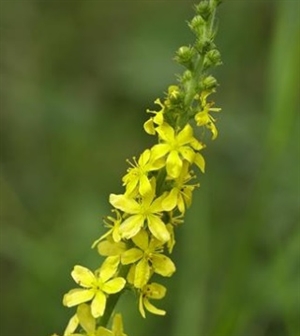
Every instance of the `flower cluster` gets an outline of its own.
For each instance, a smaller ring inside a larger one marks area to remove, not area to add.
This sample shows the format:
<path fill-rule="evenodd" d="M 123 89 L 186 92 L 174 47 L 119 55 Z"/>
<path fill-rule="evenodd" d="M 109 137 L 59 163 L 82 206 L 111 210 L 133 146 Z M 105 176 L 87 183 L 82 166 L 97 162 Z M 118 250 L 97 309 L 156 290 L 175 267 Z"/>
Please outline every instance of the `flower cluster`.
<path fill-rule="evenodd" d="M 165 315 L 165 311 L 154 306 L 151 300 L 162 299 L 166 293 L 166 288 L 156 280 L 158 276 L 171 277 L 176 269 L 175 265 L 170 256 L 175 244 L 175 228 L 182 223 L 186 209 L 192 204 L 192 195 L 195 188 L 199 187 L 199 183 L 193 183 L 199 173 L 205 171 L 205 162 L 202 152 L 206 145 L 206 130 L 210 131 L 213 139 L 217 137 L 216 119 L 211 116 L 211 112 L 220 112 L 219 108 L 213 107 L 214 103 L 208 100 L 209 95 L 215 92 L 217 82 L 213 77 L 207 74 L 207 70 L 221 63 L 220 54 L 213 43 L 214 33 L 214 14 L 219 0 L 204 0 L 196 8 L 197 15 L 188 23 L 196 38 L 195 45 L 181 47 L 177 53 L 175 60 L 186 68 L 178 83 L 169 87 L 164 98 L 154 101 L 160 107 L 158 111 L 146 110 L 152 115 L 144 124 L 145 132 L 156 137 L 157 141 L 152 147 L 145 150 L 138 159 L 134 157 L 122 179 L 124 190 L 123 194 L 111 194 L 108 201 L 112 207 L 112 215 L 103 219 L 107 230 L 93 245 L 105 259 L 101 267 L 94 272 L 82 266 L 76 265 L 71 274 L 74 280 L 81 288 L 73 289 L 63 296 L 63 304 L 68 307 L 78 306 L 76 314 L 72 317 L 64 335 L 93 335 L 98 336 L 115 335 L 124 336 L 120 315 L 116 315 L 111 332 L 105 328 L 119 295 L 126 289 L 134 291 L 138 296 L 138 309 L 145 319 L 146 311 L 158 315 Z M 73 333 L 80 327 L 81 333 Z M 203 132 L 197 131 L 198 126 Z"/>

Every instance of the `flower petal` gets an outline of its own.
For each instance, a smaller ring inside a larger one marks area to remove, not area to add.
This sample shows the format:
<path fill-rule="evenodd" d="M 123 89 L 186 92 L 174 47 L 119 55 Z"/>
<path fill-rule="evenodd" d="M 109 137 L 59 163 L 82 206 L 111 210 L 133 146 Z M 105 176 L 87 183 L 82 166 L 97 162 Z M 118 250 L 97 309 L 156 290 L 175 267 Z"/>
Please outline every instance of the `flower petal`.
<path fill-rule="evenodd" d="M 190 147 L 186 146 L 184 146 L 180 148 L 179 151 L 183 158 L 187 160 L 189 163 L 193 163 L 194 162 L 195 154 L 194 150 Z"/>
<path fill-rule="evenodd" d="M 123 253 L 121 257 L 121 262 L 123 265 L 127 265 L 135 262 L 141 258 L 143 258 L 142 257 L 144 253 L 140 249 L 136 248 L 131 248 Z"/>
<path fill-rule="evenodd" d="M 115 314 L 113 320 L 112 325 L 112 329 L 116 336 L 127 336 L 124 333 L 123 326 L 122 315 L 120 314 Z"/>
<path fill-rule="evenodd" d="M 169 193 L 164 199 L 162 202 L 162 206 L 165 211 L 169 211 L 173 210 L 176 206 L 178 201 L 178 197 L 179 191 L 177 188 L 173 188 Z"/>
<path fill-rule="evenodd" d="M 94 291 L 91 289 L 82 289 L 78 288 L 80 289 L 75 289 L 71 290 L 66 294 L 64 295 L 63 300 L 63 305 L 70 307 L 86 302 L 90 300 L 94 297 Z"/>
<path fill-rule="evenodd" d="M 152 155 L 152 160 L 155 161 L 165 156 L 170 150 L 170 145 L 165 143 L 161 144 L 154 145 L 151 149 Z"/>
<path fill-rule="evenodd" d="M 150 267 L 147 260 L 144 257 L 136 266 L 135 272 L 134 285 L 137 288 L 141 288 L 145 286 L 145 285 L 148 281 L 150 277 Z"/>
<path fill-rule="evenodd" d="M 71 273 L 72 276 L 76 283 L 83 287 L 87 288 L 91 287 L 95 279 L 94 273 L 87 268 L 79 265 L 76 265 Z"/>
<path fill-rule="evenodd" d="M 139 187 L 139 191 L 142 196 L 144 196 L 150 192 L 151 192 L 152 187 L 150 182 L 147 176 L 146 175 L 142 175 L 140 178 Z"/>
<path fill-rule="evenodd" d="M 178 151 L 174 150 L 172 150 L 168 156 L 166 162 L 166 169 L 169 176 L 173 178 L 177 178 L 179 176 L 182 169 L 182 161 L 180 157 L 179 156 Z"/>
<path fill-rule="evenodd" d="M 134 214 L 138 212 L 140 208 L 140 205 L 134 200 L 122 194 L 118 195 L 114 194 L 110 194 L 109 199 L 110 205 L 111 203 L 114 207 L 123 211 L 130 214 Z"/>
<path fill-rule="evenodd" d="M 91 307 L 91 312 L 93 317 L 96 318 L 103 316 L 104 311 L 106 306 L 106 296 L 103 292 L 99 290 L 96 294 L 92 302 Z"/>
<path fill-rule="evenodd" d="M 141 230 L 137 235 L 132 238 L 132 240 L 135 244 L 137 246 L 142 250 L 144 251 L 148 248 L 149 242 L 149 238 L 148 234 L 145 230 Z"/>
<path fill-rule="evenodd" d="M 169 240 L 170 239 L 170 235 L 164 223 L 158 216 L 151 214 L 147 216 L 148 221 L 148 225 L 149 229 L 153 235 L 154 237 L 163 242 L 165 242 Z"/>
<path fill-rule="evenodd" d="M 101 326 L 97 329 L 95 336 L 114 336 L 114 333 L 113 335 L 112 331 L 108 330 L 108 329 Z"/>
<path fill-rule="evenodd" d="M 82 304 L 78 306 L 77 310 L 77 314 L 80 324 L 83 328 L 88 334 L 92 334 L 95 330 L 96 326 L 96 322 L 91 313 L 91 309 L 89 305 L 85 304 Z"/>
<path fill-rule="evenodd" d="M 163 276 L 168 277 L 169 277 L 175 272 L 176 268 L 174 264 L 171 259 L 166 256 L 162 254 L 153 254 L 152 258 L 151 259 L 153 268 L 154 268 L 155 273 L 157 273 Z"/>
<path fill-rule="evenodd" d="M 103 292 L 107 293 L 108 294 L 113 294 L 118 292 L 122 290 L 124 287 L 126 283 L 126 281 L 125 279 L 121 277 L 117 277 L 104 283 L 102 287 Z"/>
<path fill-rule="evenodd" d="M 120 257 L 118 256 L 110 256 L 106 258 L 102 265 L 100 269 L 100 274 L 99 276 L 103 282 L 105 282 L 109 279 L 113 277 L 116 272 L 120 261 Z"/>
<path fill-rule="evenodd" d="M 79 324 L 79 320 L 77 314 L 73 315 L 70 319 L 66 328 L 64 332 L 64 336 L 65 334 L 66 336 L 74 333 L 74 332 L 77 328 Z"/>
<path fill-rule="evenodd" d="M 151 151 L 148 149 L 146 149 L 140 156 L 138 162 L 139 165 L 141 166 L 145 166 L 149 160 L 150 159 Z"/>
<path fill-rule="evenodd" d="M 175 137 L 174 134 L 175 134 L 174 130 L 169 124 L 165 123 L 163 123 L 163 124 L 157 127 L 156 130 L 162 140 L 163 140 L 170 143 L 174 141 Z"/>
<path fill-rule="evenodd" d="M 100 242 L 97 247 L 99 254 L 103 256 L 114 256 L 122 254 L 125 250 L 126 252 L 126 244 L 123 242 L 119 242 L 117 243 L 109 240 L 105 240 L 105 241 Z"/>
<path fill-rule="evenodd" d="M 142 215 L 138 214 L 128 217 L 120 226 L 120 233 L 123 238 L 129 239 L 134 236 L 139 232 L 142 227 L 144 223 L 145 217 Z"/>
<path fill-rule="evenodd" d="M 198 166 L 202 173 L 206 172 L 205 171 L 205 161 L 203 157 L 200 153 L 196 153 L 194 160 L 194 163 Z"/>
<path fill-rule="evenodd" d="M 144 298 L 144 304 L 146 309 L 150 312 L 157 315 L 162 315 L 162 316 L 166 314 L 166 311 L 156 308 L 155 306 L 151 304 L 147 298 Z"/>
<path fill-rule="evenodd" d="M 148 119 L 146 122 L 145 122 L 143 126 L 146 133 L 151 134 L 149 135 L 154 135 L 155 133 L 155 129 L 153 121 L 153 118 Z"/>
<path fill-rule="evenodd" d="M 179 145 L 181 146 L 191 142 L 193 139 L 193 130 L 192 128 L 188 123 L 179 133 L 177 136 L 177 140 Z"/>
<path fill-rule="evenodd" d="M 146 316 L 144 308 L 144 296 L 142 292 L 139 297 L 139 310 L 143 318 L 146 318 Z"/>

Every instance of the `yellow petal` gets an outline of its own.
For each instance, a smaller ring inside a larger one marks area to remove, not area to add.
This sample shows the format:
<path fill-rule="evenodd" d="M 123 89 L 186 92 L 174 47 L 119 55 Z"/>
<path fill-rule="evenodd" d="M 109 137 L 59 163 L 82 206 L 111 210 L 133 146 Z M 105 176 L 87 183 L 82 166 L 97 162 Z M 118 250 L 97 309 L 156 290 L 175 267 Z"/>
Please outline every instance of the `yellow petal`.
<path fill-rule="evenodd" d="M 148 233 L 144 230 L 140 230 L 138 234 L 132 238 L 132 240 L 136 246 L 138 246 L 141 250 L 145 251 L 148 247 L 149 243 L 149 238 Z"/>
<path fill-rule="evenodd" d="M 126 283 L 126 281 L 125 279 L 121 277 L 118 277 L 108 281 L 104 284 L 103 283 L 102 289 L 105 293 L 109 294 L 113 294 L 118 292 L 121 291 L 124 287 Z"/>
<path fill-rule="evenodd" d="M 144 129 L 146 133 L 150 134 L 151 135 L 155 135 L 155 129 L 153 121 L 153 118 L 151 118 L 145 122 L 143 126 Z"/>
<path fill-rule="evenodd" d="M 138 212 L 140 208 L 140 205 L 134 200 L 124 195 L 122 195 L 110 194 L 109 199 L 110 205 L 111 203 L 114 207 L 123 211 L 130 214 L 134 214 Z"/>
<path fill-rule="evenodd" d="M 200 153 L 196 153 L 194 160 L 194 162 L 198 167 L 201 171 L 203 174 L 205 171 L 205 161 L 203 157 Z"/>
<path fill-rule="evenodd" d="M 70 307 L 86 302 L 92 299 L 94 295 L 94 291 L 91 289 L 72 289 L 74 290 L 70 290 L 67 294 L 64 295 L 63 300 L 63 305 Z"/>
<path fill-rule="evenodd" d="M 144 298 L 144 304 L 146 309 L 150 312 L 157 315 L 161 315 L 162 316 L 166 314 L 166 311 L 156 308 L 155 306 L 151 304 L 147 298 Z"/>
<path fill-rule="evenodd" d="M 113 332 L 109 330 L 108 329 L 103 327 L 99 327 L 96 332 L 95 336 L 114 336 Z"/>
<path fill-rule="evenodd" d="M 96 322 L 91 313 L 91 309 L 89 305 L 85 304 L 82 304 L 78 306 L 77 310 L 77 314 L 80 324 L 83 328 L 88 334 L 92 334 L 95 330 L 96 326 Z"/>
<path fill-rule="evenodd" d="M 177 188 L 173 188 L 169 193 L 164 199 L 162 202 L 162 206 L 165 211 L 170 211 L 174 209 L 176 207 L 177 203 L 179 190 Z"/>
<path fill-rule="evenodd" d="M 134 236 L 139 232 L 143 225 L 145 219 L 143 215 L 142 215 L 139 214 L 128 217 L 120 226 L 120 233 L 123 238 L 129 239 Z"/>
<path fill-rule="evenodd" d="M 148 149 L 146 149 L 140 156 L 138 162 L 139 165 L 141 166 L 145 166 L 149 160 L 150 159 L 151 151 Z"/>
<path fill-rule="evenodd" d="M 150 265 L 149 267 L 148 262 L 144 257 L 136 266 L 135 273 L 134 286 L 137 288 L 142 288 L 148 281 L 150 277 Z"/>
<path fill-rule="evenodd" d="M 193 130 L 192 128 L 188 123 L 180 132 L 177 136 L 177 140 L 179 145 L 184 145 L 192 141 L 193 139 Z"/>
<path fill-rule="evenodd" d="M 114 256 L 119 255 L 125 251 L 126 249 L 126 244 L 123 242 L 118 242 L 118 243 L 108 240 L 106 240 L 99 243 L 97 248 L 100 255 L 105 256 Z"/>
<path fill-rule="evenodd" d="M 142 175 L 140 178 L 139 189 L 140 194 L 143 196 L 144 196 L 150 192 L 151 192 L 151 184 L 147 176 L 146 175 Z"/>
<path fill-rule="evenodd" d="M 76 314 L 74 315 L 73 315 L 69 321 L 67 326 L 64 332 L 64 336 L 66 336 L 74 333 L 74 332 L 77 328 L 79 324 L 79 320 L 77 314 Z"/>
<path fill-rule="evenodd" d="M 151 149 L 152 155 L 152 160 L 155 161 L 165 156 L 170 150 L 170 145 L 168 144 L 156 144 L 158 145 L 154 145 Z"/>
<path fill-rule="evenodd" d="M 179 151 L 183 158 L 189 162 L 189 163 L 193 163 L 195 157 L 195 153 L 193 149 L 192 148 L 187 146 L 184 146 L 180 148 Z"/>
<path fill-rule="evenodd" d="M 174 134 L 175 134 L 174 130 L 169 124 L 165 123 L 163 123 L 163 124 L 157 127 L 156 130 L 162 140 L 163 140 L 170 143 L 174 141 L 175 137 Z"/>
<path fill-rule="evenodd" d="M 144 307 L 144 298 L 142 292 L 139 297 L 139 310 L 143 318 L 146 318 Z"/>
<path fill-rule="evenodd" d="M 121 262 L 123 265 L 127 265 L 135 262 L 141 258 L 143 258 L 142 257 L 144 253 L 140 249 L 136 248 L 131 248 L 123 253 L 121 257 Z"/>
<path fill-rule="evenodd" d="M 91 312 L 93 317 L 96 318 L 103 316 L 104 311 L 106 306 L 106 298 L 105 294 L 101 291 L 97 291 L 97 292 L 92 302 L 91 307 Z"/>
<path fill-rule="evenodd" d="M 102 265 L 100 269 L 100 277 L 103 282 L 105 282 L 112 277 L 113 277 L 116 272 L 120 261 L 120 257 L 118 256 L 110 256 L 106 258 Z"/>
<path fill-rule="evenodd" d="M 218 135 L 218 131 L 214 123 L 211 120 L 211 122 L 207 124 L 207 128 L 209 128 L 211 130 L 212 134 L 212 140 L 215 140 L 216 139 Z"/>
<path fill-rule="evenodd" d="M 123 331 L 123 326 L 122 315 L 120 314 L 115 314 L 114 316 L 112 325 L 112 329 L 116 336 L 126 336 Z"/>
<path fill-rule="evenodd" d="M 182 169 L 182 161 L 177 151 L 176 150 L 172 150 L 168 156 L 166 162 L 166 169 L 169 176 L 173 178 L 177 178 L 180 174 Z"/>
<path fill-rule="evenodd" d="M 81 286 L 87 288 L 91 287 L 95 279 L 93 272 L 91 272 L 88 268 L 78 265 L 76 265 L 71 273 L 72 276 L 76 283 L 77 283 Z"/>
<path fill-rule="evenodd" d="M 133 285 L 134 281 L 135 272 L 136 264 L 135 264 L 131 265 L 131 266 L 127 275 L 127 282 Z"/>
<path fill-rule="evenodd" d="M 198 112 L 195 116 L 195 120 L 197 124 L 197 126 L 201 126 L 205 125 L 210 121 L 207 112 Z"/>
<path fill-rule="evenodd" d="M 175 242 L 174 228 L 172 224 L 167 224 L 166 226 L 170 234 L 170 240 L 167 242 L 168 252 L 171 254 L 173 250 L 174 244 L 175 246 L 176 240 Z"/>
<path fill-rule="evenodd" d="M 177 203 L 178 209 L 181 213 L 185 213 L 185 203 L 183 198 L 181 194 L 179 194 L 178 197 L 178 201 Z M 187 204 L 190 199 L 189 197 L 188 199 L 188 194 L 186 200 L 187 200 Z M 183 192 L 187 193 L 185 192 L 189 189 L 185 188 L 186 190 Z"/>
<path fill-rule="evenodd" d="M 153 116 L 153 121 L 158 125 L 162 125 L 164 121 L 163 114 L 161 110 L 159 113 L 158 111 L 154 117 Z"/>
<path fill-rule="evenodd" d="M 153 235 L 154 237 L 163 242 L 165 242 L 169 240 L 170 239 L 170 235 L 163 221 L 157 216 L 151 214 L 147 216 L 148 221 L 148 225 L 149 229 Z"/>
<path fill-rule="evenodd" d="M 169 277 L 175 272 L 176 268 L 174 264 L 171 259 L 166 256 L 162 254 L 154 254 L 151 259 L 153 268 L 154 268 L 155 273 L 157 273 L 163 276 L 168 277 Z"/>

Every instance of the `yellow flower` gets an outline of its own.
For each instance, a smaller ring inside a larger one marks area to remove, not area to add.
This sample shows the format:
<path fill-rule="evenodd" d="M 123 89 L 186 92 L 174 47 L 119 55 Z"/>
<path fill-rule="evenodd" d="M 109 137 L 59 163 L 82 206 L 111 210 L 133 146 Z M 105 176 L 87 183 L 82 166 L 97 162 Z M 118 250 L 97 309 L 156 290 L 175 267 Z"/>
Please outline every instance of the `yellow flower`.
<path fill-rule="evenodd" d="M 155 128 L 159 136 L 162 141 L 162 143 L 152 146 L 153 159 L 159 159 L 166 156 L 166 169 L 169 177 L 174 178 L 178 178 L 182 169 L 183 160 L 187 160 L 190 164 L 194 163 L 198 165 L 198 161 L 195 161 L 196 154 L 195 150 L 200 150 L 204 146 L 193 137 L 193 131 L 192 127 L 188 124 L 177 134 L 175 134 L 175 130 L 171 126 L 164 122 L 163 124 Z"/>
<path fill-rule="evenodd" d="M 159 240 L 163 242 L 168 241 L 170 237 L 169 233 L 160 217 L 163 210 L 162 205 L 162 201 L 166 195 L 163 195 L 155 199 L 155 179 L 151 179 L 152 187 L 151 192 L 141 198 L 139 202 L 125 195 L 121 195 L 111 194 L 109 201 L 114 207 L 130 215 L 124 221 L 120 227 L 120 232 L 123 238 L 129 239 L 136 235 L 139 232 L 146 222 L 151 233 Z"/>
<path fill-rule="evenodd" d="M 95 328 L 97 327 L 95 318 L 91 315 L 91 307 L 85 303 L 78 305 L 76 314 L 71 318 L 65 331 L 63 336 L 127 336 L 123 331 L 122 318 L 120 314 L 115 314 L 112 325 L 112 330 L 110 330 L 101 326 L 102 327 Z M 84 330 L 84 333 L 74 333 L 79 326 Z"/>
<path fill-rule="evenodd" d="M 163 167 L 164 163 L 162 160 L 154 163 L 151 159 L 151 151 L 147 148 L 140 156 L 137 163 L 134 157 L 134 164 L 130 164 L 133 166 L 126 171 L 128 172 L 122 179 L 123 183 L 126 187 L 126 194 L 130 195 L 137 189 L 140 195 L 144 196 L 151 191 L 151 184 L 148 175 L 149 171 L 157 170 Z"/>
<path fill-rule="evenodd" d="M 134 247 L 126 251 L 122 254 L 121 259 L 122 264 L 126 265 L 138 262 L 135 266 L 134 278 L 133 283 L 136 288 L 140 288 L 144 287 L 150 278 L 152 272 L 159 274 L 166 277 L 170 276 L 174 273 L 176 269 L 174 264 L 171 259 L 161 253 L 163 250 L 163 243 L 160 241 L 154 238 L 149 239 L 149 235 L 145 230 L 141 230 L 137 235 L 132 238 L 132 240 L 137 247 Z"/>
<path fill-rule="evenodd" d="M 113 239 L 115 242 L 119 242 L 121 240 L 121 236 L 119 230 L 120 225 L 122 221 L 122 219 L 121 215 L 119 211 L 115 209 L 114 209 L 111 211 L 116 213 L 116 218 L 110 217 L 112 216 L 107 216 L 103 221 L 106 227 L 110 229 L 92 244 L 92 248 L 93 248 L 98 245 L 99 242 L 107 237 L 109 237 L 111 235 Z"/>
<path fill-rule="evenodd" d="M 217 137 L 218 133 L 217 129 L 214 123 L 215 119 L 208 113 L 211 112 L 217 112 L 221 111 L 221 108 L 213 108 L 214 103 L 212 102 L 209 103 L 206 101 L 207 97 L 214 91 L 203 91 L 200 96 L 200 99 L 202 110 L 195 115 L 195 120 L 198 126 L 204 126 L 209 129 L 212 133 L 212 138 L 213 140 Z"/>
<path fill-rule="evenodd" d="M 161 102 L 160 99 L 157 99 L 153 102 L 156 104 L 160 105 L 162 109 L 159 111 L 153 111 L 148 109 L 147 112 L 152 113 L 156 114 L 154 115 L 156 116 L 152 117 L 144 123 L 144 129 L 148 134 L 153 135 L 155 134 L 155 124 L 158 125 L 159 125 L 163 124 L 164 120 L 163 114 L 164 112 L 165 107 L 164 106 Z"/>
<path fill-rule="evenodd" d="M 103 315 L 106 305 L 106 298 L 108 294 L 113 294 L 119 292 L 124 288 L 126 281 L 122 277 L 118 277 L 111 279 L 116 273 L 119 261 L 119 257 L 108 257 L 104 262 L 99 270 L 94 273 L 82 266 L 76 265 L 71 274 L 76 283 L 85 288 L 80 288 L 71 290 L 66 294 L 64 295 L 63 302 L 64 306 L 70 307 L 92 300 L 91 309 L 92 316 L 96 318 Z"/>
<path fill-rule="evenodd" d="M 162 206 L 166 211 L 170 211 L 177 207 L 181 213 L 184 213 L 187 205 L 188 208 L 191 204 L 192 198 L 192 193 L 195 188 L 199 186 L 199 184 L 190 185 L 186 183 L 195 177 L 189 171 L 189 165 L 187 161 L 184 161 L 182 170 L 178 178 L 174 180 L 172 189 L 168 194 L 163 201 Z"/>
<path fill-rule="evenodd" d="M 144 307 L 150 312 L 157 315 L 164 315 L 167 313 L 163 310 L 159 309 L 152 305 L 149 301 L 149 299 L 161 299 L 165 296 L 166 292 L 166 288 L 163 286 L 157 283 L 152 283 L 145 286 L 144 286 L 140 292 L 139 303 L 139 310 L 142 316 L 145 318 L 146 316 L 145 312 Z"/>

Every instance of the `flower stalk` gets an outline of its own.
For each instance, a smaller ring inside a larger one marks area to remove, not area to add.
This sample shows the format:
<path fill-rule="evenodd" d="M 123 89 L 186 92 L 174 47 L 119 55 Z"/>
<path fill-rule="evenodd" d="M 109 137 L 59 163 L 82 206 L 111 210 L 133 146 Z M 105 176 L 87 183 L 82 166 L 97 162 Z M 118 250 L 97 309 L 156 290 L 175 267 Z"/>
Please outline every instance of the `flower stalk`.
<path fill-rule="evenodd" d="M 157 141 L 152 147 L 145 150 L 138 159 L 134 158 L 122 180 L 124 188 L 124 194 L 110 194 L 109 199 L 113 215 L 108 217 L 103 221 L 108 230 L 93 243 L 93 248 L 97 248 L 98 253 L 105 258 L 99 269 L 92 271 L 77 264 L 71 274 L 79 288 L 73 289 L 64 295 L 63 304 L 68 307 L 77 306 L 77 311 L 68 324 L 63 336 L 126 336 L 123 330 L 122 318 L 120 314 L 114 315 L 116 304 L 126 289 L 135 292 L 138 298 L 137 306 L 142 317 L 146 318 L 146 311 L 158 315 L 166 315 L 165 311 L 153 305 L 152 300 L 160 300 L 166 295 L 166 287 L 153 280 L 153 276 L 171 277 L 177 268 L 170 256 L 174 248 L 176 227 L 182 224 L 186 209 L 191 205 L 193 192 L 200 184 L 190 182 L 198 179 L 199 172 L 205 173 L 205 161 L 202 152 L 206 145 L 206 131 L 210 132 L 213 140 L 217 137 L 216 119 L 210 113 L 220 111 L 208 98 L 216 89 L 218 81 L 208 73 L 212 68 L 221 64 L 220 54 L 214 42 L 215 32 L 215 13 L 220 0 L 203 0 L 195 7 L 196 15 L 188 24 L 195 37 L 193 46 L 183 46 L 178 49 L 175 60 L 185 68 L 183 74 L 179 76 L 177 84 L 169 86 L 164 98 L 154 101 L 161 108 L 157 111 L 147 110 L 151 115 L 144 125 L 145 132 L 156 137 Z M 197 127 L 203 130 L 200 137 L 194 134 Z M 113 315 L 113 322 L 109 330 L 108 325 Z"/>

